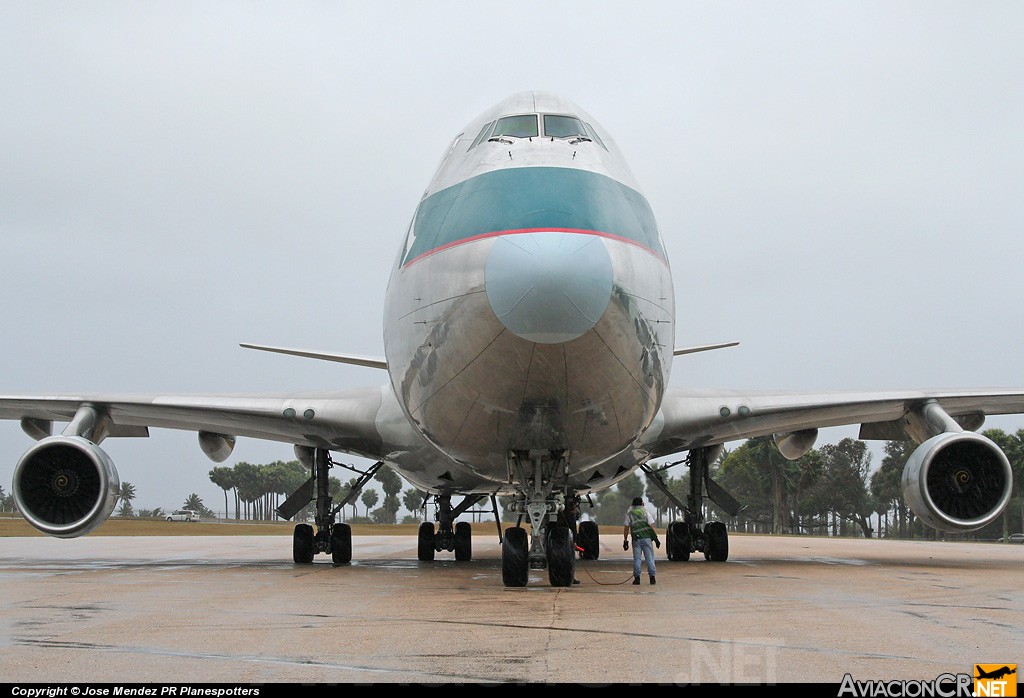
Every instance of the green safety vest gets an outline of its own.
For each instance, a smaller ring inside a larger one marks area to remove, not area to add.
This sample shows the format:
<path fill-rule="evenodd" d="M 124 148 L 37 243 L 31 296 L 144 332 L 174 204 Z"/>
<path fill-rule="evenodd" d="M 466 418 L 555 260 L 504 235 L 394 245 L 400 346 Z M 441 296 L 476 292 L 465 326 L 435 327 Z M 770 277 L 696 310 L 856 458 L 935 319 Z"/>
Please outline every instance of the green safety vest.
<path fill-rule="evenodd" d="M 647 515 L 646 510 L 642 507 L 635 507 L 628 510 L 631 533 L 634 538 L 658 539 L 656 533 L 647 521 Z"/>

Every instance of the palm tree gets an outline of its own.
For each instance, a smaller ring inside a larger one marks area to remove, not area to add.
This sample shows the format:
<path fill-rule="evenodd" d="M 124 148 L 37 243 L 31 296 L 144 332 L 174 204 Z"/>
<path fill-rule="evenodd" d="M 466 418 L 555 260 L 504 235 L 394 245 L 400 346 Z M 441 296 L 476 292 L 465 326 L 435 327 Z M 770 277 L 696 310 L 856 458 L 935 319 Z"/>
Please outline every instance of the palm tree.
<path fill-rule="evenodd" d="M 265 514 L 264 518 L 269 520 L 274 518 L 273 511 L 276 507 L 279 501 L 279 495 L 285 492 L 288 479 L 288 470 L 285 464 L 279 460 L 263 468 L 263 482 L 265 489 L 265 493 L 264 497 L 266 501 Z"/>
<path fill-rule="evenodd" d="M 415 517 L 419 516 L 418 512 L 422 508 L 425 501 L 424 493 L 415 488 L 408 488 L 403 494 L 403 504 Z"/>
<path fill-rule="evenodd" d="M 376 504 L 379 498 L 377 491 L 373 489 L 366 489 L 361 496 L 361 500 L 366 508 L 366 516 L 369 517 L 369 508 Z"/>
<path fill-rule="evenodd" d="M 238 499 L 245 504 L 245 519 L 251 519 L 250 512 L 250 504 L 254 502 L 259 495 L 257 484 L 257 466 L 244 461 L 241 461 L 234 466 L 235 476 L 235 486 Z M 236 518 L 239 518 L 238 513 L 238 507 L 236 504 Z"/>
<path fill-rule="evenodd" d="M 128 482 L 121 482 L 118 488 L 113 492 L 120 503 L 119 515 L 124 516 L 130 516 L 132 509 L 131 503 L 136 497 L 135 486 Z"/>
<path fill-rule="evenodd" d="M 226 466 L 216 466 L 209 473 L 210 480 L 216 485 L 224 490 L 225 504 L 224 519 L 228 518 L 228 490 L 234 488 L 236 480 L 234 469 Z"/>
<path fill-rule="evenodd" d="M 182 506 L 183 509 L 187 509 L 198 512 L 202 516 L 209 518 L 212 518 L 214 514 L 208 507 L 206 507 L 201 498 L 197 493 L 191 493 L 186 499 Z"/>

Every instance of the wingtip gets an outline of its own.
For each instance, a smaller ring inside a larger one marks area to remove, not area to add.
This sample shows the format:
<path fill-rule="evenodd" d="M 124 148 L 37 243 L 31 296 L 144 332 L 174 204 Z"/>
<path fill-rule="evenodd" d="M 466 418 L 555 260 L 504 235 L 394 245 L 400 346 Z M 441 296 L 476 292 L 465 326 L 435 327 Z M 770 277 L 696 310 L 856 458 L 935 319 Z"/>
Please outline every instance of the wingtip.
<path fill-rule="evenodd" d="M 681 355 L 708 351 L 736 346 L 740 344 L 739 340 L 731 342 L 694 346 L 674 349 L 673 355 L 677 356 Z"/>

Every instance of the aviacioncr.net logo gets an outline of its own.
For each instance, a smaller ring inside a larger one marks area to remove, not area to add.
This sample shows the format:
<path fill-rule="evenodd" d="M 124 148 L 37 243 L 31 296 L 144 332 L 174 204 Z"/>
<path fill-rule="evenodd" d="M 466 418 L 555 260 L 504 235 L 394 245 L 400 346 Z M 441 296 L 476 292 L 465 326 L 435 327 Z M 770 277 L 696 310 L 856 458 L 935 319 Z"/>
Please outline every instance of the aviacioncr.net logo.
<path fill-rule="evenodd" d="M 856 680 L 849 674 L 844 675 L 837 696 L 841 698 L 847 697 L 854 698 L 971 698 L 973 677 L 969 674 L 956 674 L 944 673 L 932 680 Z"/>
<path fill-rule="evenodd" d="M 996 697 L 1001 698 L 1012 698 L 1017 696 L 1017 664 L 974 664 L 974 689 L 971 695 L 978 698 Z"/>

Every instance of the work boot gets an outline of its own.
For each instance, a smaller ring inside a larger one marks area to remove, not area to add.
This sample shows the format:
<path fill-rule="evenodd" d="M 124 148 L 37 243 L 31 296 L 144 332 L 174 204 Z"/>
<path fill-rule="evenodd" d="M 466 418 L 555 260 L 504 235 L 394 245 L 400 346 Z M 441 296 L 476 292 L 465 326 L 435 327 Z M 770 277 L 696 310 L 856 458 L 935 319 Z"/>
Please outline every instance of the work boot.
<path fill-rule="evenodd" d="M 633 585 L 639 585 L 640 583 L 640 577 L 634 577 Z"/>
<path fill-rule="evenodd" d="M 655 576 L 651 576 L 650 579 L 650 584 L 652 585 L 656 584 L 656 580 Z"/>

